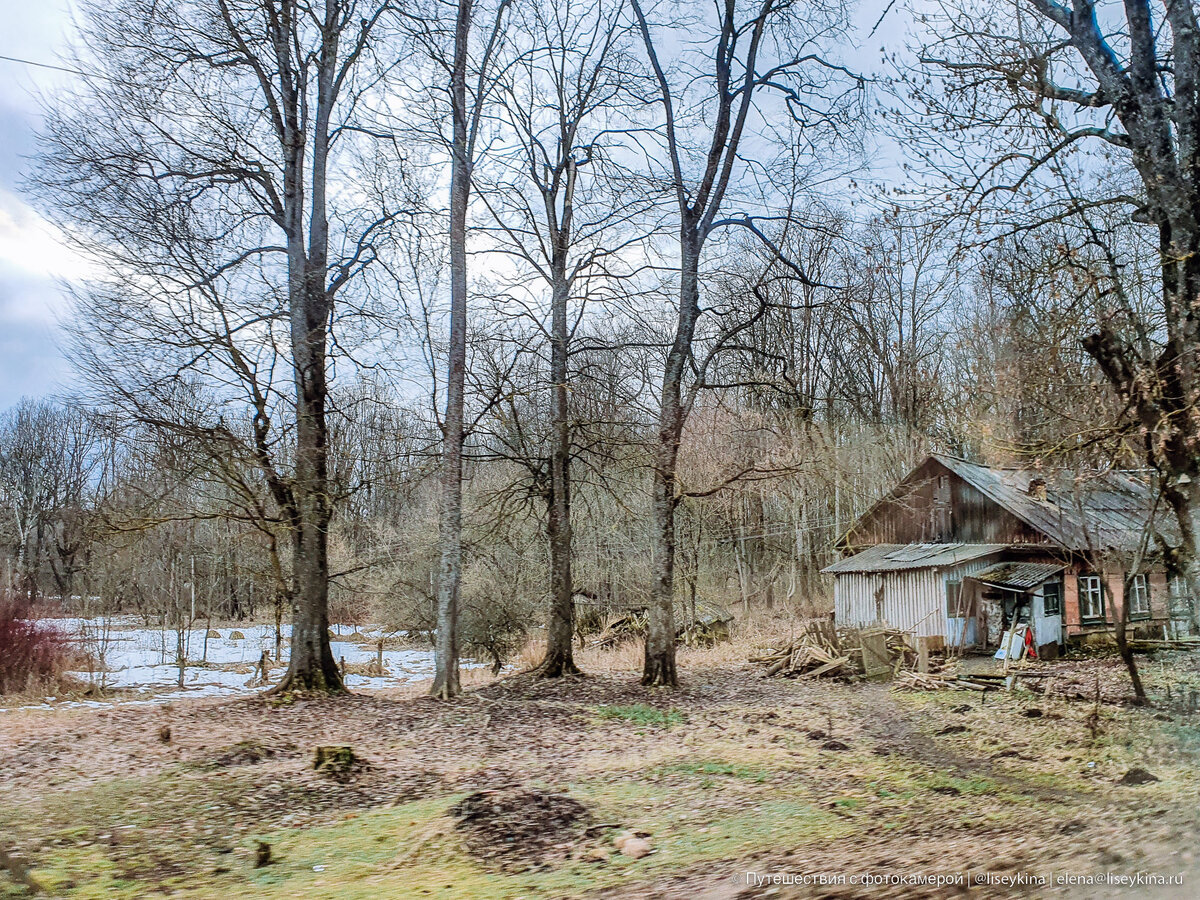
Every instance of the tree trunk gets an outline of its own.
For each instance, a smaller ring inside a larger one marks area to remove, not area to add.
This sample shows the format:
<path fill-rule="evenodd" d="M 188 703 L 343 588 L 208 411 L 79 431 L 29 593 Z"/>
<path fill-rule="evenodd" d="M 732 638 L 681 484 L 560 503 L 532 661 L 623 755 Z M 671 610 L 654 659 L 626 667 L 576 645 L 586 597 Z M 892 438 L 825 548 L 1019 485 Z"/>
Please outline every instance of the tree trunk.
<path fill-rule="evenodd" d="M 543 677 L 558 677 L 580 673 L 573 659 L 572 646 L 575 614 L 573 597 L 572 550 L 569 467 L 571 451 L 568 386 L 568 310 L 569 288 L 565 272 L 565 250 L 557 255 L 552 293 L 551 340 L 551 379 L 552 383 L 551 414 L 553 432 L 550 463 L 551 481 L 547 526 L 550 554 L 551 601 L 547 624 L 547 644 L 545 657 L 536 672 Z"/>
<path fill-rule="evenodd" d="M 296 398 L 296 453 L 292 492 L 294 614 L 288 670 L 273 692 L 304 691 L 344 692 L 340 671 L 333 657 L 328 636 L 328 533 L 332 512 L 328 479 L 327 376 L 327 342 L 333 297 L 327 284 L 328 230 L 326 203 L 326 173 L 334 89 L 331 82 L 336 56 L 336 40 L 330 53 L 321 59 L 312 136 L 311 208 L 308 212 L 307 248 L 305 244 L 304 203 L 305 140 L 298 125 L 285 136 L 285 210 L 289 274 L 290 331 Z M 326 22 L 327 35 L 337 34 L 332 20 Z M 330 5 L 327 17 L 337 11 Z"/>
<path fill-rule="evenodd" d="M 439 537 L 440 560 L 437 596 L 437 631 L 435 645 L 435 676 L 431 694 L 442 699 L 450 699 L 461 692 L 458 651 L 458 609 L 462 561 L 462 495 L 467 312 L 466 216 L 471 182 L 471 162 L 469 156 L 466 89 L 467 50 L 473 11 L 473 0 L 458 0 L 451 92 L 453 125 L 451 169 L 449 237 L 451 278 L 451 302 L 446 409 L 443 430 L 442 475 Z"/>
<path fill-rule="evenodd" d="M 326 452 L 324 303 L 319 310 L 312 310 L 305 318 L 306 339 L 296 353 L 298 403 L 295 475 L 293 486 L 295 508 L 293 528 L 293 622 L 288 670 L 274 691 L 343 691 L 344 687 L 330 647 L 328 635 L 328 556 L 327 537 L 331 514 L 329 506 Z"/>
<path fill-rule="evenodd" d="M 678 683 L 675 656 L 675 629 L 673 599 L 673 578 L 675 547 L 675 468 L 678 444 L 663 441 L 658 448 L 654 478 L 653 509 L 653 561 L 655 568 L 651 588 L 648 631 L 646 640 L 642 684 L 675 687 Z"/>
<path fill-rule="evenodd" d="M 686 412 L 682 396 L 684 372 L 690 356 L 695 327 L 699 312 L 699 253 L 701 242 L 697 225 L 686 220 L 681 227 L 680 300 L 676 333 L 667 356 L 661 393 L 658 439 L 655 455 L 653 502 L 653 543 L 655 572 L 652 582 L 642 684 L 675 687 L 679 684 L 676 669 L 673 576 L 676 544 L 675 513 L 678 502 L 677 489 L 677 459 Z"/>
<path fill-rule="evenodd" d="M 1129 570 L 1124 580 L 1122 609 L 1115 624 L 1115 638 L 1119 653 L 1127 669 L 1135 695 L 1135 703 L 1140 706 L 1148 704 L 1148 698 L 1143 685 L 1133 652 L 1128 643 L 1127 636 L 1127 627 L 1130 611 L 1130 606 L 1136 572 Z"/>

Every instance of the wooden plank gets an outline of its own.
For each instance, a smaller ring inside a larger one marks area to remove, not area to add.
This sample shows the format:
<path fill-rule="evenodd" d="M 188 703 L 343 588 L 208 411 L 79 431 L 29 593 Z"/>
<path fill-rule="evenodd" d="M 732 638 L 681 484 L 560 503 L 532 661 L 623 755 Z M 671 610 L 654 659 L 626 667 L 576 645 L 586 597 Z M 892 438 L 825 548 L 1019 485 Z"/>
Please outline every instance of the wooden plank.
<path fill-rule="evenodd" d="M 863 632 L 861 638 L 863 657 L 864 674 L 867 679 L 881 679 L 885 680 L 892 675 L 892 662 L 887 645 L 887 636 L 885 632 Z"/>
<path fill-rule="evenodd" d="M 817 677 L 840 668 L 849 661 L 847 657 L 842 657 L 824 664 L 804 674 L 804 677 Z"/>
<path fill-rule="evenodd" d="M 917 645 L 917 672 L 923 674 L 929 673 L 930 669 L 930 647 L 931 639 L 927 637 L 918 637 L 916 641 Z"/>

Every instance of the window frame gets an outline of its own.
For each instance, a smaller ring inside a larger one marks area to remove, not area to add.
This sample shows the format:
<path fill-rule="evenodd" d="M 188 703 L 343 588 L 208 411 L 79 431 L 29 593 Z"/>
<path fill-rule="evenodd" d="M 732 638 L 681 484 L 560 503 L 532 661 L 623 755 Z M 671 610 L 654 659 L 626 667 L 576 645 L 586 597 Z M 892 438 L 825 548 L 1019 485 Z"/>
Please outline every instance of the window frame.
<path fill-rule="evenodd" d="M 1063 585 L 1061 581 L 1057 580 L 1046 582 L 1042 587 L 1042 612 L 1044 616 L 1057 616 L 1061 617 L 1063 612 Z M 1046 592 L 1048 588 L 1053 588 L 1055 601 L 1055 605 L 1053 609 L 1048 606 Z"/>
<path fill-rule="evenodd" d="M 1105 622 L 1107 615 L 1104 579 L 1100 574 L 1092 572 L 1085 572 L 1077 575 L 1078 605 L 1081 623 L 1088 624 Z M 1090 615 L 1085 612 L 1085 595 L 1089 597 L 1094 594 L 1098 597 L 1099 615 Z M 1094 581 L 1096 586 L 1094 592 L 1090 583 Z M 1085 582 L 1090 584 L 1085 590 Z"/>
<path fill-rule="evenodd" d="M 947 619 L 970 618 L 967 614 L 968 610 L 963 603 L 962 590 L 962 579 L 952 579 L 948 578 L 945 582 L 945 612 Z M 951 609 L 951 590 L 952 586 L 956 588 L 955 608 Z M 961 606 L 962 615 L 955 615 Z"/>
<path fill-rule="evenodd" d="M 1129 619 L 1147 619 L 1152 617 L 1151 598 L 1151 587 L 1147 573 L 1135 573 L 1130 580 L 1131 596 L 1129 600 Z M 1144 603 L 1144 609 L 1135 608 L 1133 599 L 1140 596 Z M 1139 584 L 1141 587 L 1140 592 L 1137 588 Z"/>

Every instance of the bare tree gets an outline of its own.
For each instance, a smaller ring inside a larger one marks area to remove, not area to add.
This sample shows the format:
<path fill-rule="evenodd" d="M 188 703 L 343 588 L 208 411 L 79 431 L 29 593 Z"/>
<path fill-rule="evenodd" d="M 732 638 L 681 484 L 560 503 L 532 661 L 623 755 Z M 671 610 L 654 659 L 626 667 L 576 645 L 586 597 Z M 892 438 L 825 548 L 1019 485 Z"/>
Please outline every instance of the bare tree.
<path fill-rule="evenodd" d="M 920 50 L 925 67 L 943 74 L 945 90 L 939 95 L 917 86 L 915 104 L 974 142 L 955 141 L 952 153 L 931 153 L 930 161 L 962 185 L 976 208 L 1004 198 L 997 228 L 1006 232 L 1070 220 L 1121 269 L 1130 265 L 1130 257 L 1097 226 L 1097 213 L 1107 208 L 1123 209 L 1156 233 L 1148 253 L 1158 274 L 1161 298 L 1152 318 L 1142 314 L 1115 282 L 1093 330 L 1082 342 L 1128 407 L 1142 434 L 1145 460 L 1161 475 L 1164 499 L 1178 523 L 1182 539 L 1166 555 L 1172 570 L 1186 577 L 1192 596 L 1200 596 L 1200 347 L 1200 254 L 1200 30 L 1193 2 L 1131 0 L 1121 5 L 1047 0 L 1010 0 L 987 8 L 947 1 L 928 21 L 938 30 Z"/>
<path fill-rule="evenodd" d="M 569 377 L 573 339 L 590 302 L 601 298 L 608 282 L 620 276 L 624 251 L 645 237 L 638 220 L 645 208 L 644 195 L 620 189 L 622 171 L 612 158 L 612 150 L 620 154 L 627 110 L 624 9 L 620 2 L 608 10 L 566 2 L 527 4 L 514 21 L 522 36 L 511 48 L 497 95 L 498 116 L 505 136 L 511 136 L 515 149 L 482 174 L 480 194 L 496 224 L 489 230 L 501 252 L 519 268 L 508 297 L 549 346 L 550 430 L 545 498 L 550 564 L 550 601 L 545 658 L 536 671 L 547 678 L 577 673 L 572 650 L 574 627 L 574 587 L 571 568 L 571 467 L 573 435 Z M 539 288 L 549 292 L 549 324 L 540 313 Z"/>
<path fill-rule="evenodd" d="M 449 334 L 446 363 L 445 408 L 442 424 L 442 486 L 439 525 L 440 556 L 437 600 L 436 667 L 431 693 L 445 700 L 460 694 L 458 630 L 458 610 L 463 561 L 462 519 L 463 515 L 463 447 L 466 434 L 465 405 L 468 334 L 468 216 L 476 157 L 487 103 L 494 87 L 493 57 L 502 40 L 505 17 L 512 0 L 500 0 L 489 12 L 490 20 L 480 48 L 473 43 L 473 28 L 481 17 L 475 0 L 458 0 L 450 6 L 453 24 L 448 36 L 440 26 L 443 19 L 441 8 L 411 12 L 404 17 L 418 44 L 448 81 L 443 89 L 434 92 L 446 100 L 444 107 L 451 128 L 448 136 L 438 122 L 433 130 L 450 163 L 448 235 L 450 287 Z"/>
<path fill-rule="evenodd" d="M 327 465 L 329 345 L 337 298 L 374 260 L 378 241 L 396 215 L 386 205 L 353 207 L 339 202 L 333 161 L 357 140 L 373 139 L 358 117 L 364 96 L 378 88 L 384 71 L 373 67 L 373 42 L 392 6 L 384 0 L 203 0 L 167 5 L 147 0 L 95 0 L 86 6 L 83 34 L 88 53 L 79 64 L 89 71 L 81 97 L 59 104 L 48 119 L 44 168 L 38 176 L 44 200 L 110 276 L 109 287 L 128 279 L 142 293 L 185 303 L 230 289 L 279 301 L 235 328 L 216 314 L 215 338 L 230 366 L 246 371 L 256 363 L 242 355 L 236 340 L 275 319 L 282 321 L 292 384 L 290 410 L 293 441 L 285 471 L 267 451 L 273 412 L 265 397 L 283 386 L 272 371 L 259 373 L 268 388 L 250 404 L 255 456 L 290 532 L 294 614 L 289 670 L 276 690 L 342 691 L 342 681 L 328 644 L 328 532 L 333 513 Z M 211 376 L 195 363 L 206 358 L 213 334 L 190 334 L 175 346 L 178 380 Z"/>
<path fill-rule="evenodd" d="M 701 308 L 700 266 L 705 246 L 714 233 L 728 226 L 742 226 L 769 244 L 762 228 L 763 217 L 746 212 L 730 217 L 721 214 L 744 185 L 744 142 L 771 137 L 761 118 L 774 114 L 799 126 L 790 139 L 814 144 L 830 134 L 835 123 L 849 127 L 857 82 L 845 69 L 825 57 L 826 45 L 844 33 L 844 8 L 838 3 L 799 3 L 788 0 L 766 0 L 744 4 L 727 0 L 716 5 L 711 19 L 700 14 L 676 25 L 691 32 L 699 62 L 685 52 L 672 64 L 673 40 L 651 23 L 641 0 L 630 0 L 662 109 L 666 165 L 662 177 L 673 196 L 679 231 L 677 316 L 667 349 L 661 385 L 654 464 L 654 535 L 655 569 L 642 684 L 676 686 L 674 604 L 675 510 L 681 498 L 676 484 L 679 448 L 690 404 L 685 392 Z M 762 111 L 767 97 L 777 101 L 769 114 Z"/>

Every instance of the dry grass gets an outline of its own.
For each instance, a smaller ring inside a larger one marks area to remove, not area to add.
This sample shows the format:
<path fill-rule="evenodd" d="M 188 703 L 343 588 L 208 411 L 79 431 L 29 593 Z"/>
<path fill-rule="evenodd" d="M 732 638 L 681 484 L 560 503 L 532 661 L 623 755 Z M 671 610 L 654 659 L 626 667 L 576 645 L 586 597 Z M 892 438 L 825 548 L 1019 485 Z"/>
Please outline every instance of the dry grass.
<path fill-rule="evenodd" d="M 730 639 L 709 647 L 690 647 L 680 644 L 677 649 L 677 663 L 681 669 L 702 669 L 744 664 L 755 649 L 786 644 L 798 634 L 805 622 L 778 612 L 755 610 L 748 615 L 736 616 L 730 630 Z M 587 673 L 617 676 L 639 673 L 643 663 L 643 640 L 634 638 L 610 647 L 596 647 L 591 645 L 589 636 L 583 647 L 576 647 L 575 660 L 580 669 Z M 510 663 L 517 672 L 529 672 L 541 662 L 546 646 L 544 638 L 530 638 Z"/>
<path fill-rule="evenodd" d="M 730 871 L 806 865 L 817 871 L 854 870 L 868 860 L 915 871 L 959 870 L 977 862 L 983 846 L 992 871 L 1107 869 L 1194 873 L 1190 855 L 1200 787 L 1195 719 L 1132 708 L 1103 709 L 1097 734 L 1088 726 L 1093 705 L 1014 692 L 980 698 L 942 693 L 894 694 L 885 686 L 762 678 L 745 663 L 751 649 L 789 640 L 790 623 L 762 615 L 738 623 L 730 642 L 706 649 L 679 648 L 682 689 L 670 692 L 640 688 L 641 643 L 579 653 L 588 678 L 553 682 L 507 677 L 448 704 L 427 699 L 428 680 L 381 694 L 286 704 L 212 698 L 156 707 L 17 712 L 0 716 L 0 743 L 8 747 L 0 777 L 0 827 L 7 844 L 55 896 L 137 898 L 154 895 L 359 898 L 417 895 L 414 884 L 445 900 L 716 898 L 746 896 L 728 883 Z M 568 795 L 591 810 L 595 821 L 647 832 L 656 853 L 637 861 L 613 852 L 611 831 L 572 837 L 569 855 L 519 873 L 496 872 L 464 842 L 447 813 L 467 794 L 515 789 Z M 352 746 L 371 766 L 345 785 L 313 774 L 309 761 L 313 743 Z M 248 741 L 278 750 L 260 761 L 214 766 L 213 760 Z M 1119 780 L 1134 765 L 1150 769 L 1162 782 L 1128 788 Z M 837 897 L 945 897 L 944 893 L 872 889 Z M 493 680 L 488 668 L 462 670 L 464 686 L 475 688 Z M 532 641 L 513 665 L 540 662 L 543 646 Z M 273 864 L 254 868 L 257 841 L 273 847 Z M 169 745 L 157 737 L 164 722 L 174 731 Z M 1029 896 L 989 890 L 988 897 Z"/>

